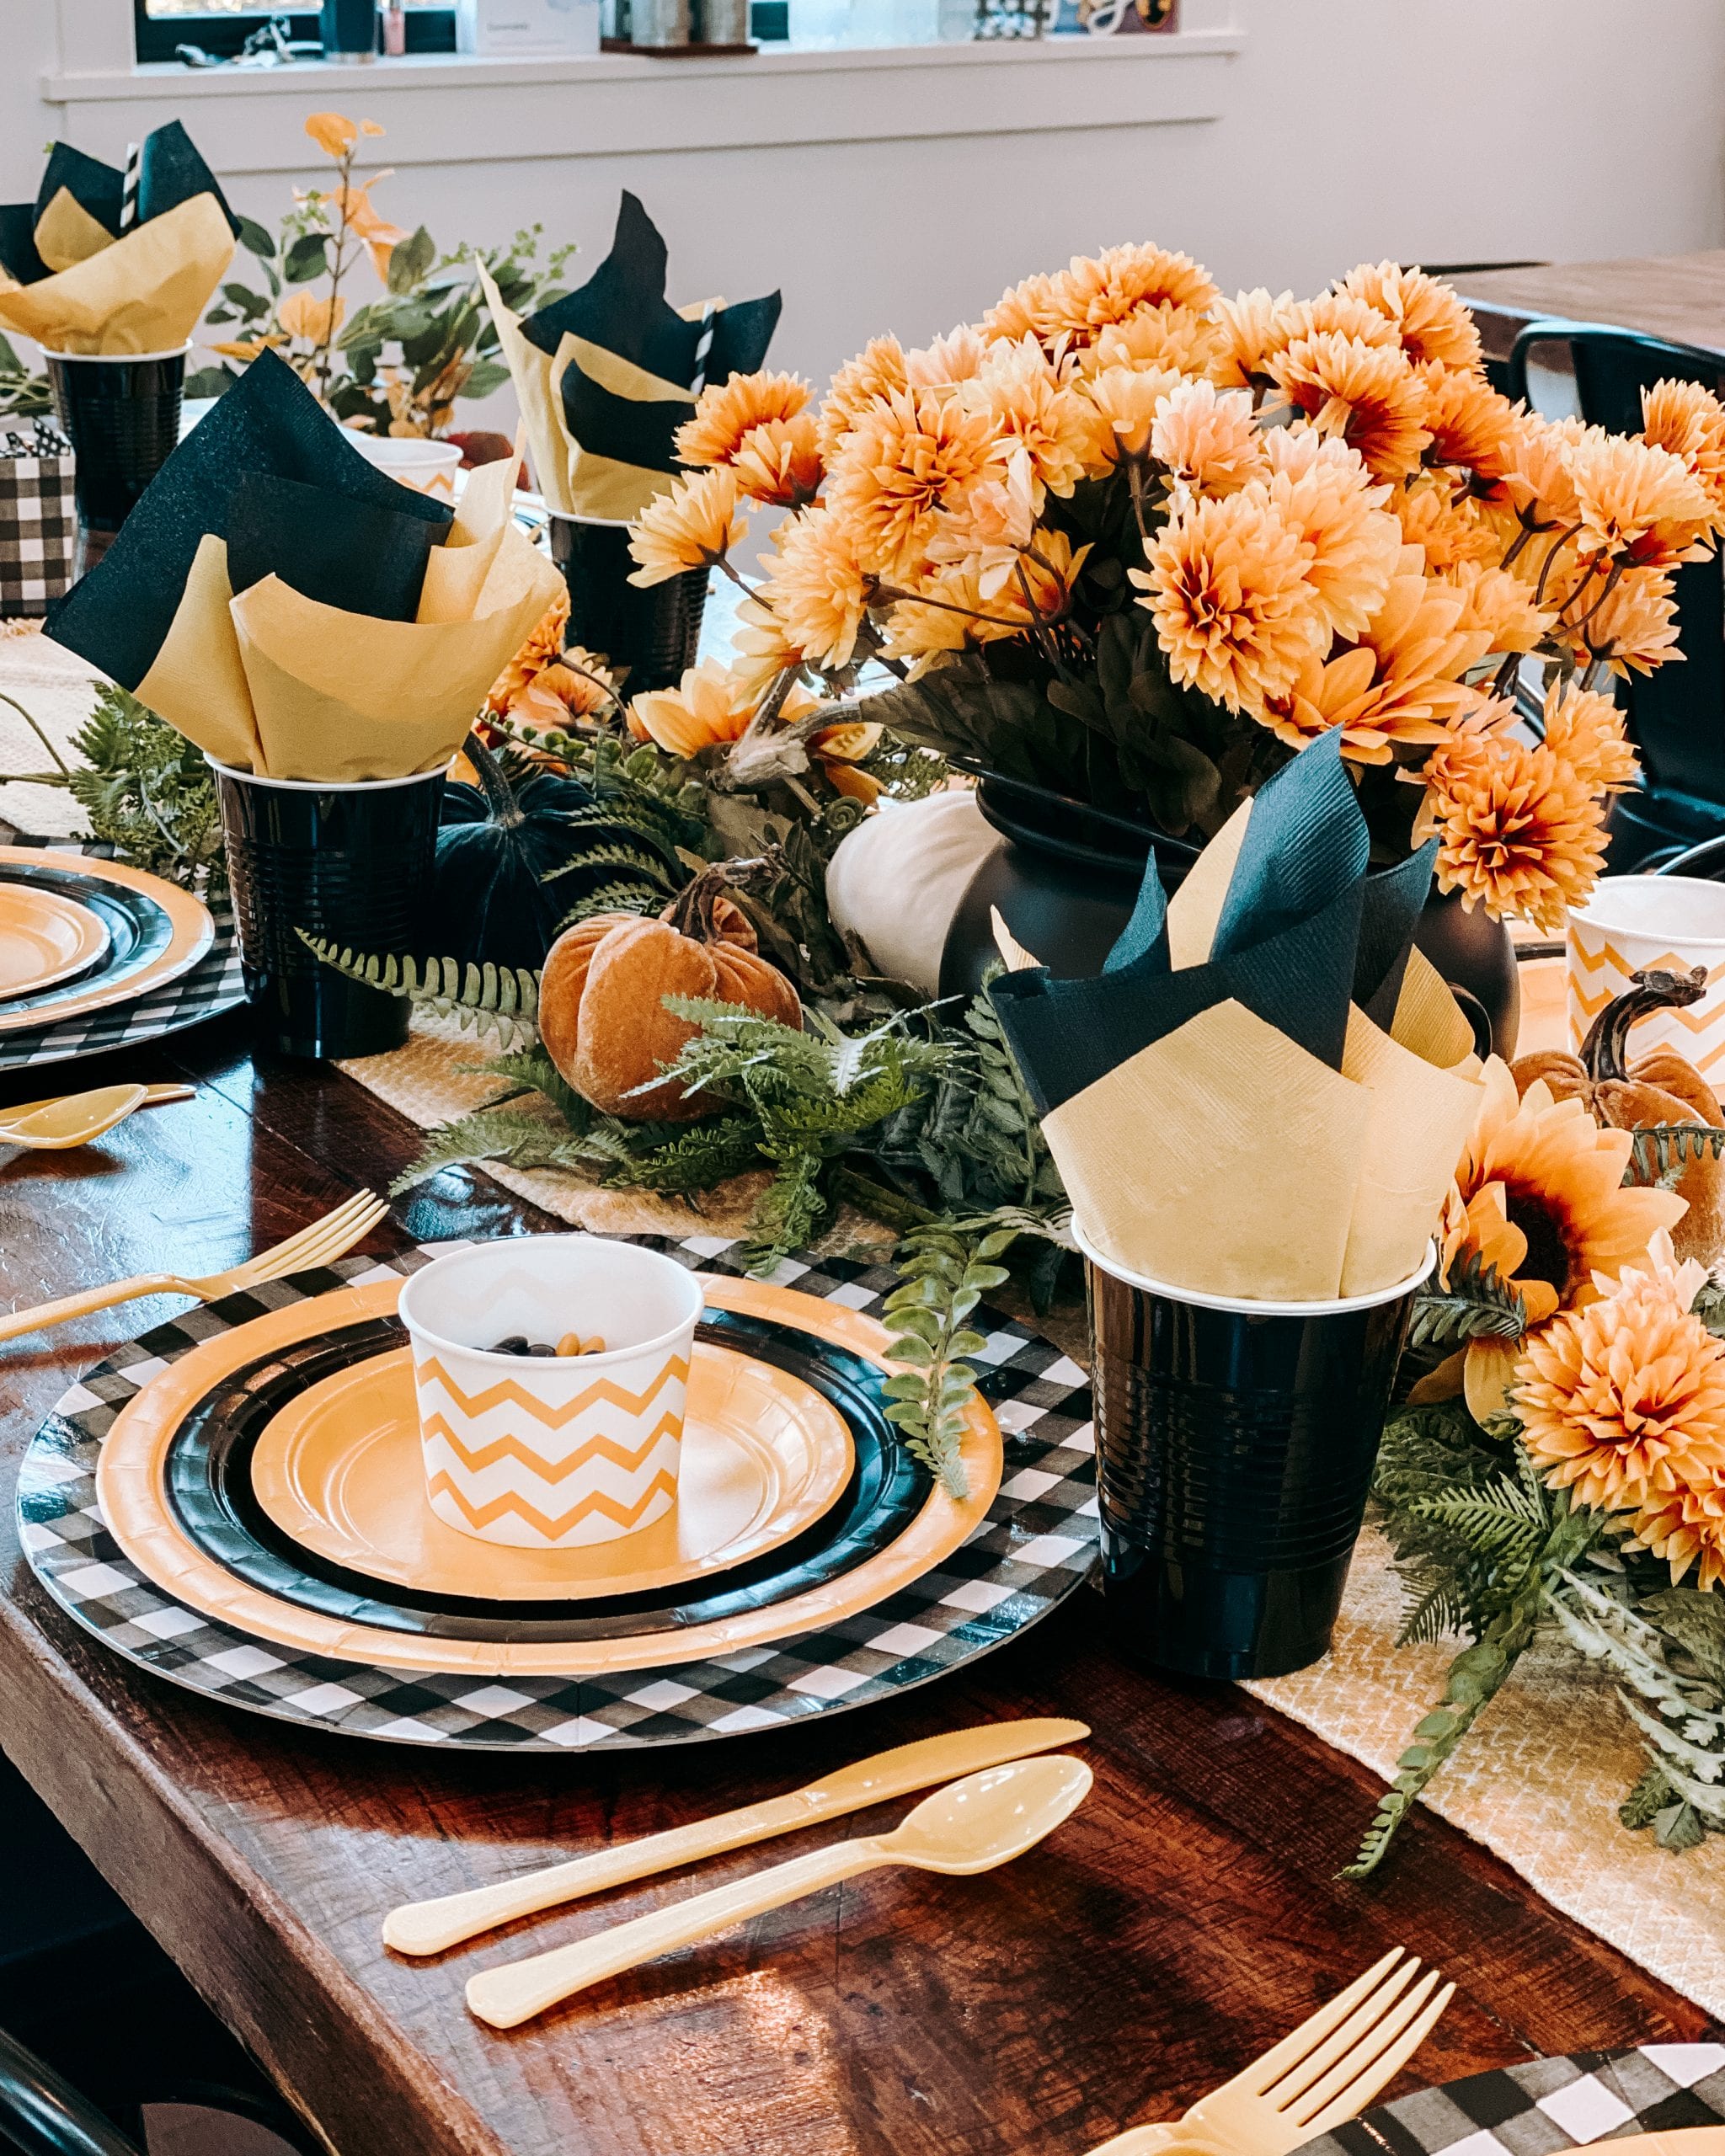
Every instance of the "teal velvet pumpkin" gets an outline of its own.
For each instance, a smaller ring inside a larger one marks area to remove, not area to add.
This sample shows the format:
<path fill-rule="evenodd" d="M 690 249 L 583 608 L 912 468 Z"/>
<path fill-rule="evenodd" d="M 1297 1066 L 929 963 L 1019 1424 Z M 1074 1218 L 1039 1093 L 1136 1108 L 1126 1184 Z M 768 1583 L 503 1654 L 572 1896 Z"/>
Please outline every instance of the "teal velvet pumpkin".
<path fill-rule="evenodd" d="M 571 777 L 539 771 L 512 783 L 490 752 L 470 736 L 464 752 L 480 776 L 479 787 L 453 782 L 446 789 L 436 848 L 433 900 L 422 947 L 433 955 L 532 969 L 542 965 L 574 894 L 560 875 L 598 834 L 591 825 L 571 822 L 572 812 L 590 807 L 592 797 L 587 786 Z"/>

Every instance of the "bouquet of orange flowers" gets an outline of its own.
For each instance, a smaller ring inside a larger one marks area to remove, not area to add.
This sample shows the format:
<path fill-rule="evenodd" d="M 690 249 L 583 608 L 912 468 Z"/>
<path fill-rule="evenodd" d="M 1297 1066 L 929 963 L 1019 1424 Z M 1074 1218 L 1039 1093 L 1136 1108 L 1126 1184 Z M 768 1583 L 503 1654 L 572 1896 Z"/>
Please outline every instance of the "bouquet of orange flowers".
<path fill-rule="evenodd" d="M 1206 838 L 1304 741 L 1338 728 L 1381 862 L 1436 835 L 1439 886 L 1487 910 L 1555 927 L 1599 875 L 1608 796 L 1637 777 L 1610 678 L 1664 664 L 1676 638 L 1671 569 L 1711 552 L 1725 525 L 1725 408 L 1696 385 L 1659 384 L 1637 437 L 1528 414 L 1491 387 L 1473 320 L 1453 291 L 1419 270 L 1365 264 L 1316 300 L 1255 291 L 1228 299 L 1191 259 L 1146 243 L 1026 279 L 983 318 L 916 351 L 881 337 L 836 374 L 824 400 L 782 373 L 735 377 L 704 392 L 678 441 L 692 472 L 641 517 L 633 543 L 642 584 L 710 563 L 748 590 L 734 663 L 644 724 L 719 742 L 744 760 L 829 742 L 865 661 L 900 677 L 866 703 L 867 718 L 959 765 L 1099 803 L 1172 835 Z M 789 509 L 755 584 L 731 562 L 752 504 Z"/>

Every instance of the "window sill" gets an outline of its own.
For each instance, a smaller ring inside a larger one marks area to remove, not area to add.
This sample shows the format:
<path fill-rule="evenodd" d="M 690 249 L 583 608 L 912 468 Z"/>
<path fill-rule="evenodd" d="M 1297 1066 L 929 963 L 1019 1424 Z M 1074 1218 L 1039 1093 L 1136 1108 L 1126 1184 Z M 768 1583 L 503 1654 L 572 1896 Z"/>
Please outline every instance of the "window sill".
<path fill-rule="evenodd" d="M 392 167 L 614 155 L 620 152 L 916 139 L 954 135 L 1006 134 L 1201 120 L 1218 116 L 1229 59 L 1244 47 L 1244 35 L 1225 19 L 1226 0 L 1187 0 L 1188 29 L 1147 35 L 814 51 L 767 47 L 751 56 L 663 60 L 633 55 L 527 58 L 441 55 L 369 64 L 309 62 L 281 71 L 193 70 L 174 64 L 44 73 L 42 98 L 61 111 L 67 137 L 77 140 L 82 109 L 110 136 L 124 130 L 136 140 L 159 120 L 194 109 L 200 147 L 222 173 L 276 172 L 303 163 L 303 114 L 329 104 L 360 108 L 387 125 Z M 824 78 L 799 99 L 790 85 L 803 77 Z"/>

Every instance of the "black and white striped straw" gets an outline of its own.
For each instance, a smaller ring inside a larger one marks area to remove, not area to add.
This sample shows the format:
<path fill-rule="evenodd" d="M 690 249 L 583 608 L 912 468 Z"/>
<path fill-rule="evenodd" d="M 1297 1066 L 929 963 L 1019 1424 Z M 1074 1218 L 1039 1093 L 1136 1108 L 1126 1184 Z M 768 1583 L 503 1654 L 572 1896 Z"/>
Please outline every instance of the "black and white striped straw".
<path fill-rule="evenodd" d="M 703 309 L 701 324 L 701 332 L 695 355 L 695 374 L 690 387 L 697 397 L 706 386 L 707 370 L 716 325 L 716 306 L 709 302 Z"/>
<path fill-rule="evenodd" d="M 123 232 L 129 230 L 136 224 L 141 160 L 141 145 L 134 142 L 128 145 L 125 168 L 120 230 Z"/>

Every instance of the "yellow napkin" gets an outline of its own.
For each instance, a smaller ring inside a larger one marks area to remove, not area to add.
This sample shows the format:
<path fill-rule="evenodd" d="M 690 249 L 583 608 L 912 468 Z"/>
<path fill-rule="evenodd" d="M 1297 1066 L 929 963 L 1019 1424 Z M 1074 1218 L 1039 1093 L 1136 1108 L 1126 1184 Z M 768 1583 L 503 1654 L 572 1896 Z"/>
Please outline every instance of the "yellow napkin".
<path fill-rule="evenodd" d="M 657 495 L 669 489 L 676 475 L 592 454 L 584 449 L 568 430 L 562 392 L 563 376 L 571 362 L 614 396 L 642 403 L 684 402 L 693 412 L 695 392 L 644 370 L 614 353 L 567 332 L 561 337 L 555 355 L 548 355 L 521 334 L 519 317 L 506 307 L 487 268 L 478 264 L 480 280 L 512 379 L 526 434 L 532 467 L 549 510 L 562 516 L 611 523 L 633 522 Z M 678 310 L 685 319 L 697 319 L 711 302 Z"/>
<path fill-rule="evenodd" d="M 492 681 L 535 627 L 562 586 L 558 571 L 511 521 L 515 458 L 474 471 L 445 546 L 432 552 L 415 622 L 396 622 L 351 614 L 306 598 L 273 575 L 236 597 L 229 582 L 225 542 L 208 534 L 202 540 L 168 633 L 137 691 L 139 698 L 218 760 L 277 778 L 342 782 L 405 776 L 438 768 L 457 748 Z"/>
<path fill-rule="evenodd" d="M 36 244 L 56 273 L 32 284 L 0 289 L 0 328 L 29 336 L 51 352 L 115 356 L 176 351 L 186 344 L 232 259 L 236 245 L 225 213 L 213 194 L 198 195 L 114 239 L 61 189 L 45 209 Z"/>
<path fill-rule="evenodd" d="M 1170 1284 L 1237 1299 L 1317 1300 L 1370 1294 L 1406 1278 L 1421 1262 L 1476 1115 L 1482 1089 L 1471 1029 L 1436 971 L 1418 950 L 1411 951 L 1390 1033 L 1352 1009 L 1341 1070 L 1334 1070 L 1234 1000 L 1214 1006 L 1048 1113 L 1042 1126 L 1086 1235 L 1108 1261 Z M 1167 905 L 1171 963 L 1177 971 L 1206 962 L 1252 808 L 1246 803 L 1208 846 Z"/>

